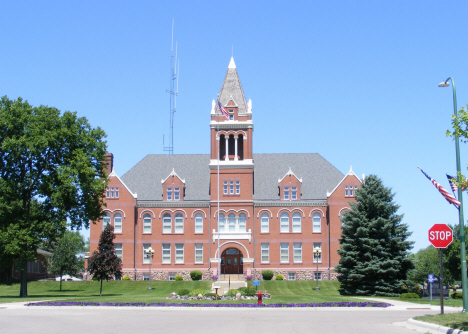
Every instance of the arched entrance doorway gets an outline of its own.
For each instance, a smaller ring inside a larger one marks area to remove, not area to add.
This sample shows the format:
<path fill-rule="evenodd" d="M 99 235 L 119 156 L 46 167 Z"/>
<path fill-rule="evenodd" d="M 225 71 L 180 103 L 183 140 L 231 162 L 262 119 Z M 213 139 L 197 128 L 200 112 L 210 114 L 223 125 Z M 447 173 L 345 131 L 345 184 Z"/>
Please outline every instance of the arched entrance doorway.
<path fill-rule="evenodd" d="M 243 274 L 243 255 L 241 251 L 236 248 L 228 248 L 222 253 L 221 260 L 221 274 Z"/>

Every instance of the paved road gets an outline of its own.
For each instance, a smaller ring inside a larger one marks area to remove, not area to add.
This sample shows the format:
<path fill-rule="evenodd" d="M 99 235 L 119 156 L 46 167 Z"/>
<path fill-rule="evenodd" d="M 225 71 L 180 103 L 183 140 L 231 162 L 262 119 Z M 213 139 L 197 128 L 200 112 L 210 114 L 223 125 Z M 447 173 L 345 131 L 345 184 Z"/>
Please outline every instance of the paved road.
<path fill-rule="evenodd" d="M 101 334 L 110 333 L 185 333 L 222 334 L 254 332 L 269 333 L 355 333 L 403 334 L 418 333 L 410 329 L 397 326 L 391 323 L 404 322 L 410 318 L 421 315 L 439 313 L 439 309 L 435 307 L 424 309 L 413 309 L 428 307 L 424 305 L 398 303 L 398 305 L 386 309 L 374 308 L 315 308 L 273 309 L 257 309 L 181 308 L 88 307 L 27 307 L 11 304 L 0 305 L 0 332 L 9 334 L 22 333 L 65 333 L 70 334 L 97 333 Z M 447 308 L 446 312 L 457 312 L 452 308 Z M 421 333 L 428 333 L 426 329 Z"/>

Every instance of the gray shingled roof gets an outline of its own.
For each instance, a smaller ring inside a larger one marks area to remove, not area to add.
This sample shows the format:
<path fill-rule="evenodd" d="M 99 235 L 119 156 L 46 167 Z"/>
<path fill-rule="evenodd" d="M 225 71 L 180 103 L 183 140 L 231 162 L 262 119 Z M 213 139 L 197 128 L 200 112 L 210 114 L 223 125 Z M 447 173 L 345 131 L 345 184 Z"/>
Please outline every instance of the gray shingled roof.
<path fill-rule="evenodd" d="M 219 96 L 219 100 L 223 106 L 226 106 L 231 98 L 231 96 L 238 107 L 238 113 L 247 113 L 247 104 L 242 87 L 235 64 L 234 67 L 228 67 L 220 92 Z M 233 64 L 233 59 L 231 61 Z"/>
<path fill-rule="evenodd" d="M 279 200 L 278 187 L 278 181 L 288 172 L 290 167 L 292 171 L 298 178 L 302 178 L 302 200 L 325 200 L 327 191 L 332 191 L 344 176 L 340 171 L 318 154 L 254 154 L 254 200 Z M 185 180 L 185 201 L 204 201 L 210 199 L 209 192 L 210 173 L 209 166 L 210 159 L 209 155 L 148 155 L 122 176 L 122 180 L 129 187 L 132 192 L 136 192 L 139 200 L 162 201 L 162 189 L 161 180 L 165 179 L 174 169 L 178 176 Z"/>

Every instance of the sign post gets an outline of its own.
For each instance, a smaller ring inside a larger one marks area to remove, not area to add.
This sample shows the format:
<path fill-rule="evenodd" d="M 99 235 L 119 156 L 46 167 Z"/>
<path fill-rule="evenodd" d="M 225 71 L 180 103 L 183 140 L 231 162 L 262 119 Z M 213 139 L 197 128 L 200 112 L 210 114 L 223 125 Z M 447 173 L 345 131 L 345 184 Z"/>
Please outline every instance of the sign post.
<path fill-rule="evenodd" d="M 434 276 L 433 274 L 429 274 L 428 277 L 428 281 L 430 285 L 430 300 L 432 303 L 432 285 L 434 281 Z"/>
<path fill-rule="evenodd" d="M 442 249 L 448 247 L 453 240 L 453 232 L 450 227 L 445 224 L 435 224 L 429 229 L 428 233 L 429 241 L 434 247 L 439 249 L 440 274 L 439 284 L 440 296 L 441 314 L 444 314 L 443 301 L 443 287 L 442 278 L 443 274 L 442 259 Z"/>

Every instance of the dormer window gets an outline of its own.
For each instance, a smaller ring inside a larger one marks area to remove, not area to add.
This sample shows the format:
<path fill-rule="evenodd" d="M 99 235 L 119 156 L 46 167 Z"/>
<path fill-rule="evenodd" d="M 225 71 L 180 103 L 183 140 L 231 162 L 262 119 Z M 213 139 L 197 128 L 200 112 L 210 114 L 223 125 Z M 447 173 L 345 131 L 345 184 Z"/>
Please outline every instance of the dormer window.
<path fill-rule="evenodd" d="M 278 180 L 279 194 L 281 200 L 286 200 L 290 201 L 295 200 L 301 200 L 301 191 L 302 179 L 297 177 L 290 168 L 288 172 L 282 178 Z"/>
<path fill-rule="evenodd" d="M 163 191 L 162 195 L 164 200 L 169 201 L 183 201 L 185 185 L 185 180 L 181 179 L 173 170 L 166 179 L 161 180 Z"/>
<path fill-rule="evenodd" d="M 357 186 L 345 186 L 345 197 L 354 197 L 355 195 L 355 191 L 357 190 Z"/>
<path fill-rule="evenodd" d="M 172 200 L 172 188 L 167 188 L 167 200 L 170 201 Z"/>
<path fill-rule="evenodd" d="M 297 187 L 292 187 L 291 190 L 291 198 L 292 200 L 296 200 L 297 198 Z"/>
<path fill-rule="evenodd" d="M 174 200 L 180 200 L 180 188 L 176 187 L 178 188 L 174 188 Z"/>

